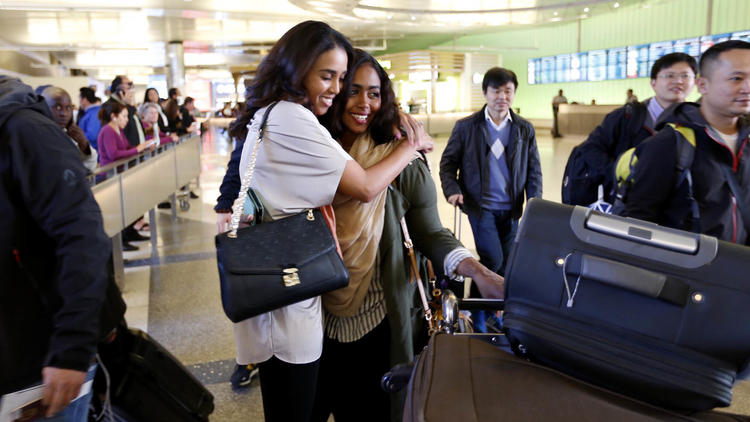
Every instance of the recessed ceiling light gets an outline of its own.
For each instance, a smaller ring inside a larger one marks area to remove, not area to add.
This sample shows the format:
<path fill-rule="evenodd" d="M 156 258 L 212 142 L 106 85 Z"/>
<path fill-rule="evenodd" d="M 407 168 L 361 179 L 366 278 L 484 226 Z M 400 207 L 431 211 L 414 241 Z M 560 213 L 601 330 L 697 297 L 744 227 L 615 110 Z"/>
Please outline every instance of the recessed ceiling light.
<path fill-rule="evenodd" d="M 389 20 L 393 18 L 393 16 L 394 15 L 390 14 L 388 16 L 387 14 L 387 19 Z"/>
<path fill-rule="evenodd" d="M 554 12 L 553 14 L 554 16 L 558 16 L 558 12 Z"/>
<path fill-rule="evenodd" d="M 620 5 L 619 2 L 615 2 L 613 6 L 615 8 L 619 8 Z"/>
<path fill-rule="evenodd" d="M 585 7 L 584 10 L 585 13 L 588 13 L 590 11 L 589 7 Z"/>
<path fill-rule="evenodd" d="M 416 20 L 416 16 L 412 15 L 411 15 L 410 19 L 413 21 Z"/>

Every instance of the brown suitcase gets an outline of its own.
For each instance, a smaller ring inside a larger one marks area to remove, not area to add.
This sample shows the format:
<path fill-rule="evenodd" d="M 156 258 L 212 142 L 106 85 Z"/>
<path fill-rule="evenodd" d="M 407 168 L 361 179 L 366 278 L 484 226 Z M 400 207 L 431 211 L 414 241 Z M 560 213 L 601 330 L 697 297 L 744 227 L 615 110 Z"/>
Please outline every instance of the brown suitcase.
<path fill-rule="evenodd" d="M 418 358 L 408 387 L 403 422 L 457 422 L 514 421 L 598 422 L 709 421 L 750 421 L 750 417 L 711 411 L 685 415 L 666 410 L 583 382 L 548 368 L 521 359 L 488 343 L 466 335 L 437 334 L 431 338 L 427 347 Z"/>

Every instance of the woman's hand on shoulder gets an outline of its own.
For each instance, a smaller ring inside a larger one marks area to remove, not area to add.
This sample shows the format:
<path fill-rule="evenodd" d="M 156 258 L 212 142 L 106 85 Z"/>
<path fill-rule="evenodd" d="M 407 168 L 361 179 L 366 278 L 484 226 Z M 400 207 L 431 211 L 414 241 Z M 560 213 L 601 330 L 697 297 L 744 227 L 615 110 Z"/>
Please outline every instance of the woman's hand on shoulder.
<path fill-rule="evenodd" d="M 394 128 L 394 134 L 398 140 L 403 137 L 402 132 L 405 133 L 408 143 L 413 146 L 419 151 L 423 151 L 427 153 L 431 152 L 434 148 L 434 142 L 430 136 L 425 130 L 423 124 L 415 119 L 410 115 L 399 110 L 400 125 L 398 128 Z"/>

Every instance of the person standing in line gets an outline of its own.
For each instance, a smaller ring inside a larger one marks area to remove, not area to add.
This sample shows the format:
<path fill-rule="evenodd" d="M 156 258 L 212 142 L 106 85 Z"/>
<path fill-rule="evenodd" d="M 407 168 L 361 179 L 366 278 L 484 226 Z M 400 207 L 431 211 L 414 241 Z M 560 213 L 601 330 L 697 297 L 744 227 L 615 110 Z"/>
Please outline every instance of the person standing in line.
<path fill-rule="evenodd" d="M 141 123 L 137 115 L 137 111 L 134 105 L 135 101 L 134 95 L 135 91 L 132 80 L 125 76 L 116 76 L 113 80 L 110 87 L 111 94 L 110 97 L 104 104 L 115 102 L 119 103 L 127 108 L 128 112 L 128 119 L 127 124 L 123 131 L 125 137 L 128 141 L 130 145 L 134 147 L 145 142 L 145 134 Z"/>
<path fill-rule="evenodd" d="M 150 103 L 156 105 L 159 118 L 157 120 L 158 126 L 160 131 L 166 134 L 169 134 L 169 126 L 167 117 L 162 108 L 160 104 L 160 99 L 158 91 L 152 87 L 145 90 L 143 104 Z"/>
<path fill-rule="evenodd" d="M 553 137 L 557 138 L 563 136 L 559 133 L 558 124 L 558 120 L 559 104 L 567 104 L 568 102 L 567 98 L 563 95 L 563 91 L 564 90 L 560 89 L 557 96 L 553 97 L 552 101 L 553 117 L 553 126 L 552 133 Z"/>
<path fill-rule="evenodd" d="M 53 115 L 55 121 L 62 130 L 66 133 L 68 137 L 79 152 L 81 160 L 84 166 L 89 172 L 93 172 L 96 168 L 98 164 L 98 157 L 97 152 L 89 143 L 84 132 L 73 120 L 73 106 L 69 94 L 63 89 L 58 87 L 50 86 L 43 91 L 42 94 Z"/>
<path fill-rule="evenodd" d="M 80 106 L 77 118 L 77 124 L 83 131 L 92 148 L 97 149 L 96 142 L 101 125 L 98 119 L 98 112 L 101 106 L 101 99 L 96 97 L 94 89 L 87 87 L 80 88 L 79 102 Z"/>
<path fill-rule="evenodd" d="M 451 205 L 458 206 L 467 214 L 474 236 L 476 248 L 482 264 L 502 276 L 525 201 L 542 195 L 542 173 L 534 129 L 531 123 L 514 113 L 511 109 L 518 83 L 515 73 L 507 69 L 496 67 L 487 71 L 483 78 L 482 87 L 486 103 L 482 110 L 456 122 L 440 162 L 440 177 L 445 198 Z M 475 319 L 475 328 L 486 331 L 481 310 Z M 472 296 L 478 296 L 479 292 L 472 285 Z"/>

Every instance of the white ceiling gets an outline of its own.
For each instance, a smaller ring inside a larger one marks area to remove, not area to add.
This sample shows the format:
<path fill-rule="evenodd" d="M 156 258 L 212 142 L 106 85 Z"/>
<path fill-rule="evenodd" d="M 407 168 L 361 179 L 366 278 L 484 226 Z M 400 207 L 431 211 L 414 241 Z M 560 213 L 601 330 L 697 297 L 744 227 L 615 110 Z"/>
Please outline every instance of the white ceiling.
<path fill-rule="evenodd" d="M 651 3 L 664 0 L 558 0 L 279 0 L 265 1 L 185 0 L 131 0 L 127 2 L 96 0 L 30 0 L 16 1 L 0 0 L 0 51 L 13 51 L 44 58 L 50 54 L 68 68 L 81 68 L 90 74 L 105 73 L 108 67 L 118 68 L 135 66 L 146 69 L 164 66 L 165 42 L 175 40 L 184 41 L 186 66 L 223 67 L 246 64 L 253 61 L 289 28 L 300 21 L 311 19 L 326 21 L 352 39 L 355 45 L 377 52 L 386 49 L 389 42 L 416 34 L 462 34 L 519 25 L 546 24 L 615 11 L 617 6 L 625 7 L 647 2 Z"/>

